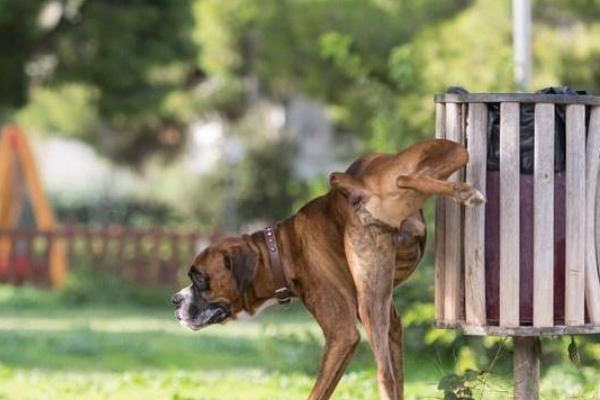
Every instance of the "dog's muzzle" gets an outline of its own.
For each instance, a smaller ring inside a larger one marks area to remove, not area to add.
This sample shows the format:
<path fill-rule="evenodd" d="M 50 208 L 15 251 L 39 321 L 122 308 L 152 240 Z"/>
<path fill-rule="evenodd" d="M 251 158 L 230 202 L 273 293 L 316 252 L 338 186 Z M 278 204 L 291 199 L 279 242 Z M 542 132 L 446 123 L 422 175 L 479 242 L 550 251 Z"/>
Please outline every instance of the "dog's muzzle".
<path fill-rule="evenodd" d="M 198 319 L 201 321 L 202 326 L 205 326 L 213 324 L 221 323 L 229 317 L 229 311 L 222 306 L 218 305 L 214 308 L 209 308 L 201 312 Z"/>
<path fill-rule="evenodd" d="M 230 312 L 228 307 L 224 304 L 217 302 L 212 303 L 203 301 L 197 296 L 196 296 L 191 288 L 186 288 L 172 296 L 172 302 L 175 308 L 175 315 L 180 324 L 193 330 L 198 330 L 207 326 L 223 322 L 230 317 Z"/>

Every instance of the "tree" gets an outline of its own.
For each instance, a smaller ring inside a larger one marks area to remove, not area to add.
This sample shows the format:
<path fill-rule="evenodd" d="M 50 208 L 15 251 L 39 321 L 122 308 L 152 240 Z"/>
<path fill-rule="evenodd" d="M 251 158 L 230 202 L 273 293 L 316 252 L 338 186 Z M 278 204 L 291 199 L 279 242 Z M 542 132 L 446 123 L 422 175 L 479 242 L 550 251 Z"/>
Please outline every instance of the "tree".
<path fill-rule="evenodd" d="M 534 10 L 539 17 L 538 29 L 543 33 L 538 40 L 539 61 L 549 66 L 558 78 L 560 83 L 590 92 L 594 94 L 600 94 L 600 33 L 597 22 L 600 17 L 600 3 L 593 0 L 553 0 L 548 2 L 536 1 Z"/>
<path fill-rule="evenodd" d="M 204 0 L 196 3 L 195 12 L 198 22 L 195 37 L 202 50 L 200 63 L 209 76 L 219 77 L 219 82 L 225 90 L 235 84 L 241 91 L 238 99 L 251 88 L 238 84 L 253 76 L 260 82 L 261 95 L 277 101 L 285 101 L 290 94 L 300 92 L 319 99 L 328 104 L 340 131 L 360 136 L 380 151 L 386 144 L 382 137 L 410 130 L 406 119 L 398 118 L 398 103 L 410 99 L 420 86 L 419 67 L 414 61 L 410 41 L 425 27 L 451 17 L 471 3 L 465 0 L 405 2 L 384 2 L 361 0 L 336 0 L 332 1 L 304 0 L 234 0 L 224 3 L 218 0 Z"/>
<path fill-rule="evenodd" d="M 43 0 L 20 1 L 2 0 L 0 4 L 0 94 L 0 109 L 7 113 L 7 108 L 16 108 L 25 104 L 27 98 L 28 82 L 26 71 L 26 65 L 35 51 L 43 33 L 36 23 L 37 17 L 44 2 Z"/>
<path fill-rule="evenodd" d="M 44 96 L 60 104 L 65 94 L 77 94 L 97 118 L 79 127 L 69 127 L 81 138 L 91 143 L 115 161 L 135 164 L 151 153 L 158 150 L 168 153 L 181 147 L 187 116 L 179 105 L 189 93 L 191 83 L 200 73 L 195 66 L 196 48 L 193 44 L 190 32 L 193 25 L 190 8 L 191 0 L 135 0 L 125 1 L 84 0 L 42 1 L 0 0 L 0 63 L 2 99 L 0 105 L 6 113 L 26 103 L 30 93 L 34 102 Z M 44 118 L 39 114 L 29 112 L 30 122 L 39 127 L 39 122 L 61 122 L 55 118 Z M 60 112 L 68 114 L 73 105 L 63 101 Z M 46 130 L 62 130 L 63 126 L 40 126 Z"/>

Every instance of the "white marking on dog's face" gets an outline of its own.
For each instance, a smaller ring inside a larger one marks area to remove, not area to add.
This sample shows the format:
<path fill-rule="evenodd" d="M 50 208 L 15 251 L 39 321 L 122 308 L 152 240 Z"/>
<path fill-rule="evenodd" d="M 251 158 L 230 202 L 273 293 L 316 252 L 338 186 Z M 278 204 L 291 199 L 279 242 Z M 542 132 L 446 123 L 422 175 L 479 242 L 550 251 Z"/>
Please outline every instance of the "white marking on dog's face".
<path fill-rule="evenodd" d="M 175 312 L 176 317 L 182 326 L 193 330 L 197 330 L 199 328 L 195 328 L 193 322 L 196 316 L 190 315 L 190 309 L 193 304 L 194 300 L 194 294 L 193 289 L 191 284 L 178 292 L 175 294 L 181 296 L 182 300 L 181 304 L 177 308 Z"/>
<path fill-rule="evenodd" d="M 197 330 L 210 325 L 226 322 L 231 317 L 230 312 L 227 306 L 221 302 L 213 302 L 209 301 L 202 296 L 197 294 L 193 284 L 176 293 L 173 297 L 176 304 L 175 314 L 181 325 L 192 330 Z"/>

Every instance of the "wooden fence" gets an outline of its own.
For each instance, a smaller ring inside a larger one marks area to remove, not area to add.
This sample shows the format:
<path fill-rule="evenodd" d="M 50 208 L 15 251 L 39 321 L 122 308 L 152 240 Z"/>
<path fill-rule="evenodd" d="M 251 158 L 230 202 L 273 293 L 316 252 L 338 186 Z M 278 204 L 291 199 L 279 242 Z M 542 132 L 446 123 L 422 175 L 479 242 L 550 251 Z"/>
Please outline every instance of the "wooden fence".
<path fill-rule="evenodd" d="M 46 286 L 50 284 L 50 257 L 51 249 L 58 244 L 64 247 L 71 270 L 84 268 L 105 273 L 143 285 L 151 286 L 174 287 L 178 285 L 186 265 L 190 264 L 202 238 L 200 234 L 158 229 L 143 230 L 127 228 L 119 226 L 100 228 L 78 227 L 64 227 L 46 231 L 33 229 L 0 230 L 0 283 L 22 284 L 27 283 Z"/>

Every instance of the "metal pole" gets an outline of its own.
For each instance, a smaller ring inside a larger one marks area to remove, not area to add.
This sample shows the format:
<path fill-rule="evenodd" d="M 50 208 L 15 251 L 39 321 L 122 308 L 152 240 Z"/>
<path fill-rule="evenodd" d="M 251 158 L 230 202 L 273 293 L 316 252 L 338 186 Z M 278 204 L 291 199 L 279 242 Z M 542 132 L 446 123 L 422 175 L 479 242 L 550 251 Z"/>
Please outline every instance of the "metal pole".
<path fill-rule="evenodd" d="M 539 394 L 540 362 L 539 358 L 540 346 L 539 337 L 514 337 L 513 362 L 514 400 L 538 400 Z M 528 90 L 531 84 L 531 5 L 530 0 L 513 0 L 513 25 L 514 69 L 515 81 L 518 88 L 524 91 Z"/>
<path fill-rule="evenodd" d="M 530 87 L 531 81 L 531 7 L 530 0 L 513 0 L 513 35 L 514 57 L 514 70 L 516 85 L 522 90 L 526 90 Z"/>

